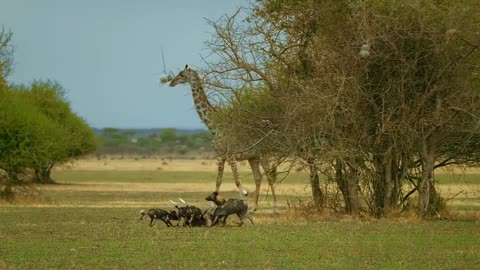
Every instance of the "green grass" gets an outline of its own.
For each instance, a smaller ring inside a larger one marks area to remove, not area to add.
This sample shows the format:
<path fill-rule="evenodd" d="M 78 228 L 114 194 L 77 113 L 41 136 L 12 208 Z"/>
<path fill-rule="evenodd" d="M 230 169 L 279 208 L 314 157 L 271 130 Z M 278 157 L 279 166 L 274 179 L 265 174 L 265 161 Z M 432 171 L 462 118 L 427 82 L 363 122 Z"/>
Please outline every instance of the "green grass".
<path fill-rule="evenodd" d="M 450 174 L 439 174 L 435 175 L 437 183 L 442 184 L 480 184 L 480 175 L 475 174 L 463 175 L 459 175 L 455 176 Z"/>
<path fill-rule="evenodd" d="M 138 213 L 129 208 L 87 208 L 77 207 L 69 208 L 3 207 L 0 211 L 0 240 L 0 267 L 7 265 L 22 269 L 234 269 L 247 269 L 478 269 L 480 262 L 480 224 L 473 222 L 392 222 L 386 221 L 364 222 L 359 221 L 296 223 L 282 222 L 241 227 L 189 228 L 178 227 L 168 228 L 161 223 L 151 228 L 143 221 L 136 220 Z M 122 219 L 113 219 L 109 216 L 116 216 Z"/>
<path fill-rule="evenodd" d="M 355 220 L 308 222 L 297 220 L 287 214 L 273 215 L 260 211 L 254 214 L 255 225 L 202 228 L 167 227 L 161 222 L 150 228 L 147 220 L 139 221 L 139 210 L 165 205 L 168 200 L 181 197 L 202 207 L 208 205 L 203 200 L 205 192 L 165 192 L 161 190 L 144 191 L 100 190 L 89 191 L 75 188 L 98 183 L 116 184 L 143 183 L 208 183 L 213 185 L 216 174 L 197 172 L 129 171 L 67 171 L 55 173 L 54 178 L 62 184 L 42 191 L 40 205 L 0 205 L 0 269 L 11 267 L 17 269 L 247 269 L 480 269 L 480 222 L 406 221 L 391 221 L 381 220 L 369 221 Z M 451 206 L 455 210 L 479 211 L 476 205 L 478 198 L 456 198 L 461 204 Z M 304 183 L 307 174 L 292 174 L 284 183 Z M 261 195 L 260 210 L 266 209 L 262 201 L 267 199 L 266 194 Z M 239 194 L 233 191 L 224 193 L 226 197 L 233 197 Z M 446 178 L 442 184 L 457 183 Z M 280 196 L 280 201 L 285 202 L 286 196 Z"/>
<path fill-rule="evenodd" d="M 85 205 L 108 204 L 112 204 L 124 202 L 139 203 L 149 203 L 153 206 L 159 203 L 163 205 L 170 200 L 178 200 L 178 198 L 182 198 L 188 201 L 198 201 L 198 198 L 205 197 L 209 194 L 194 192 L 171 192 L 153 191 L 149 192 L 127 191 L 79 191 L 75 190 L 67 191 L 48 190 L 41 193 L 41 195 L 44 199 L 46 203 L 55 204 L 70 204 Z"/>
<path fill-rule="evenodd" d="M 42 192 L 36 202 L 53 206 L 58 205 L 80 205 L 85 206 L 108 205 L 123 205 L 130 204 L 134 207 L 140 208 L 163 207 L 167 206 L 172 207 L 169 201 L 174 200 L 178 202 L 178 199 L 181 198 L 185 200 L 201 207 L 206 207 L 210 204 L 203 199 L 210 193 L 200 192 L 171 192 L 153 191 L 149 192 L 127 191 L 90 191 L 64 190 L 60 191 L 54 190 L 47 190 Z M 261 194 L 259 198 L 259 209 L 266 209 L 265 201 L 272 202 L 271 195 Z M 234 191 L 222 192 L 225 197 L 233 198 L 238 196 L 238 192 Z M 305 196 L 288 196 L 289 201 L 293 201 L 297 199 L 301 199 L 305 200 Z M 277 199 L 283 202 L 287 200 L 287 196 L 278 194 Z"/>

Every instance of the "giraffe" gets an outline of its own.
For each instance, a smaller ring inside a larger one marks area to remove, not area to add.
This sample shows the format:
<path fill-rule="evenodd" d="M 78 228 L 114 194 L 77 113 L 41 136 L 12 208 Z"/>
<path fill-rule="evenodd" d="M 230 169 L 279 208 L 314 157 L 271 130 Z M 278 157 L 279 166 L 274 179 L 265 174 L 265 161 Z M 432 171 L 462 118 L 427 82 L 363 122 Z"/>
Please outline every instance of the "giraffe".
<path fill-rule="evenodd" d="M 257 207 L 262 179 L 262 175 L 260 169 L 260 165 L 264 170 L 270 186 L 274 203 L 274 212 L 277 208 L 277 204 L 274 186 L 277 174 L 275 166 L 270 166 L 270 162 L 264 157 L 262 157 L 257 153 L 229 154 L 227 144 L 227 149 L 221 149 L 218 144 L 214 143 L 214 149 L 218 155 L 217 162 L 217 169 L 216 190 L 218 193 L 222 183 L 225 163 L 227 161 L 231 168 L 236 186 L 240 191 L 242 189 L 236 161 L 247 160 L 251 168 L 255 181 L 256 190 L 255 197 L 255 201 L 251 211 L 255 211 Z M 214 142 L 218 142 L 221 136 L 216 132 L 216 128 L 211 118 L 212 112 L 219 110 L 211 105 L 204 90 L 203 81 L 195 70 L 191 69 L 186 65 L 184 69 L 170 82 L 169 86 L 173 87 L 179 84 L 190 84 L 196 111 L 213 136 Z"/>

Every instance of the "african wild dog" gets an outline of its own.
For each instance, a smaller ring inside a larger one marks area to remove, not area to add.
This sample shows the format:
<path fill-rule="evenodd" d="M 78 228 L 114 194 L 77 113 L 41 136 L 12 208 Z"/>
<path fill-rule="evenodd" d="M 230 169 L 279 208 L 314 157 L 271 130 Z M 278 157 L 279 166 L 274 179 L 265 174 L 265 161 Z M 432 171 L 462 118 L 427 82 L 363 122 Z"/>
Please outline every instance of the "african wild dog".
<path fill-rule="evenodd" d="M 167 226 L 168 227 L 173 226 L 170 220 L 179 220 L 179 217 L 176 211 L 169 211 L 156 208 L 158 209 L 151 209 L 147 212 L 144 211 L 146 210 L 141 210 L 140 213 L 141 215 L 140 220 L 143 220 L 144 216 L 147 215 L 151 218 L 150 224 L 148 225 L 152 226 L 155 224 L 157 219 L 159 219 L 163 221 Z"/>
<path fill-rule="evenodd" d="M 214 210 L 212 216 L 212 222 L 209 226 L 216 225 L 219 219 L 223 225 L 225 225 L 227 217 L 232 214 L 236 214 L 240 219 L 239 226 L 243 225 L 243 219 L 246 218 L 253 224 L 253 220 L 247 213 L 248 209 L 248 205 L 246 200 L 240 199 L 230 199 L 226 200 L 222 197 L 215 191 L 206 198 L 207 201 L 211 201 L 215 203 L 217 207 Z M 244 195 L 246 196 L 249 194 L 245 191 Z"/>
<path fill-rule="evenodd" d="M 200 208 L 192 206 L 190 206 L 188 216 L 189 214 L 189 218 L 188 222 L 191 227 L 198 227 L 205 226 L 208 224 L 207 223 Z"/>
<path fill-rule="evenodd" d="M 225 204 L 226 200 L 222 197 L 219 195 L 217 191 L 216 191 L 211 194 L 205 198 L 205 200 L 210 201 L 214 203 L 215 204 L 208 208 L 204 211 L 203 215 L 207 221 L 207 223 L 209 227 L 212 225 L 213 221 L 213 216 L 216 209 L 218 207 Z M 226 221 L 227 217 L 226 215 L 221 222 L 224 226 Z"/>
<path fill-rule="evenodd" d="M 170 201 L 178 210 L 179 220 L 180 218 L 178 225 L 177 223 L 177 227 L 180 223 L 180 221 L 183 217 L 184 223 L 183 221 L 183 226 L 196 227 L 201 226 L 205 226 L 206 222 L 203 216 L 201 209 L 195 206 L 191 205 L 190 205 L 185 201 L 182 199 L 179 200 L 186 206 L 179 207 L 177 203 L 171 200 Z"/>
<path fill-rule="evenodd" d="M 202 215 L 206 223 L 206 226 L 210 227 L 212 223 L 213 219 L 213 214 L 215 210 L 218 206 L 217 205 L 213 205 L 204 210 Z"/>

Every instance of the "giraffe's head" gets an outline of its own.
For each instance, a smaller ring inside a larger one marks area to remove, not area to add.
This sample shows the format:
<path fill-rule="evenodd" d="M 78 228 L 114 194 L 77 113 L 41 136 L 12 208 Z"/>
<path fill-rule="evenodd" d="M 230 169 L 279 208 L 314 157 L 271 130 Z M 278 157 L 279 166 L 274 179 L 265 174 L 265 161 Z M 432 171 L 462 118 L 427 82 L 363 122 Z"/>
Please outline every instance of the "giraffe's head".
<path fill-rule="evenodd" d="M 179 84 L 192 83 L 195 78 L 195 71 L 188 67 L 188 65 L 187 65 L 184 67 L 186 68 L 179 72 L 179 74 L 175 77 L 173 79 L 168 86 L 172 87 L 175 86 Z"/>

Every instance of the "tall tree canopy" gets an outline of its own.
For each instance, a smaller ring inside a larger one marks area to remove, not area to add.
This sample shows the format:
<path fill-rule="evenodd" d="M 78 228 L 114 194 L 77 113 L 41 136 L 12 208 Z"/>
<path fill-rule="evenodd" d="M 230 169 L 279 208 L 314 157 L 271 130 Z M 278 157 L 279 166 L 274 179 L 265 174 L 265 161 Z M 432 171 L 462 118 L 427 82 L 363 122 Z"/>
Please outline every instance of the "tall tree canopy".
<path fill-rule="evenodd" d="M 250 143 L 279 158 L 295 158 L 307 164 L 311 174 L 312 194 L 317 207 L 324 207 L 329 199 L 318 183 L 318 172 L 324 173 L 337 187 L 343 196 L 344 211 L 355 214 L 365 210 L 377 216 L 384 216 L 401 207 L 412 193 L 418 193 L 418 211 L 423 216 L 436 213 L 440 199 L 435 189 L 434 169 L 451 164 L 462 165 L 475 165 L 479 163 L 480 117 L 480 49 L 480 3 L 469 1 L 384 0 L 374 1 L 330 0 L 323 1 L 277 0 L 259 0 L 246 9 L 211 23 L 215 31 L 214 37 L 208 44 L 214 54 L 206 74 L 209 84 L 229 99 L 226 110 L 216 115 L 218 125 L 225 128 L 224 135 L 240 149 L 246 149 L 244 137 L 251 138 Z"/>

